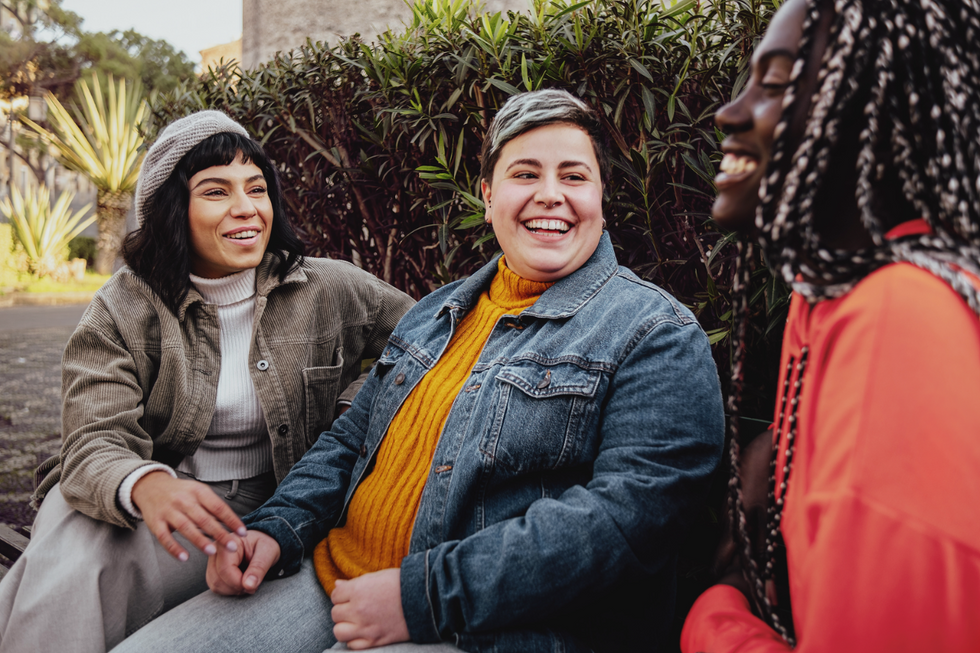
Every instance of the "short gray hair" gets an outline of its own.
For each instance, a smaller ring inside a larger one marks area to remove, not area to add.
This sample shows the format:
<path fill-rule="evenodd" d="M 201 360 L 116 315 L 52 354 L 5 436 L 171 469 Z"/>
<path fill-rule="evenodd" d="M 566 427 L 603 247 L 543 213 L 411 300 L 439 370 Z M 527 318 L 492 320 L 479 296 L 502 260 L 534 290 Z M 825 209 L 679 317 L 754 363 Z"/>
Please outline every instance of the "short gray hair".
<path fill-rule="evenodd" d="M 481 179 L 489 184 L 492 180 L 494 168 L 504 146 L 513 139 L 536 128 L 557 123 L 565 123 L 579 127 L 590 136 L 599 166 L 601 179 L 605 183 L 611 173 L 609 152 L 604 133 L 597 117 L 587 104 L 567 91 L 556 89 L 545 89 L 515 95 L 508 99 L 495 116 L 484 139 L 481 160 Z"/>

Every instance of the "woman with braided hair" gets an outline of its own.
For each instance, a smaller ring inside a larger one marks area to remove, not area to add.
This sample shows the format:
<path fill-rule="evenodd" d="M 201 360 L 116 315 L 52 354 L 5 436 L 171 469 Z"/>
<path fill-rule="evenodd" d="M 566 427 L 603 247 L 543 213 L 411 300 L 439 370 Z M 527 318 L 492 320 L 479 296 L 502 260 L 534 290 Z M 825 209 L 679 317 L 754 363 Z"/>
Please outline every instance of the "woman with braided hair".
<path fill-rule="evenodd" d="M 717 124 L 727 134 L 713 215 L 718 222 L 745 235 L 738 274 L 742 313 L 732 397 L 733 426 L 731 502 L 737 558 L 733 571 L 698 599 L 686 620 L 681 644 L 684 652 L 765 651 L 980 651 L 980 526 L 971 511 L 980 501 L 980 409 L 980 176 L 980 7 L 975 0 L 790 0 L 778 12 L 753 57 L 745 93 L 718 112 Z M 764 532 L 755 539 L 739 469 L 737 410 L 744 342 L 745 286 L 757 243 L 771 268 L 794 287 L 784 339 Z"/>

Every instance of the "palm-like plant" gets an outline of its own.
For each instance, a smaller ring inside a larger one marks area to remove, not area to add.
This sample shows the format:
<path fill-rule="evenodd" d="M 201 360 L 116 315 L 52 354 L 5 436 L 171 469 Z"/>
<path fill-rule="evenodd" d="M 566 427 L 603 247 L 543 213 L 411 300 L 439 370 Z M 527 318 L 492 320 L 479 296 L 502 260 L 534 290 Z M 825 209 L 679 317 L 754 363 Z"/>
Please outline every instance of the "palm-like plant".
<path fill-rule="evenodd" d="M 52 207 L 48 189 L 43 185 L 22 196 L 15 185 L 11 190 L 11 196 L 0 201 L 0 211 L 10 220 L 15 238 L 21 245 L 28 258 L 29 272 L 40 277 L 52 274 L 65 259 L 68 242 L 95 221 L 95 216 L 86 217 L 92 204 L 85 205 L 80 211 L 71 212 L 70 205 L 75 193 L 63 192 Z"/>
<path fill-rule="evenodd" d="M 139 81 L 129 85 L 123 78 L 116 84 L 110 75 L 105 92 L 94 73 L 90 82 L 80 79 L 75 89 L 82 102 L 70 112 L 50 92 L 46 97 L 49 109 L 48 118 L 51 127 L 50 131 L 28 120 L 24 121 L 54 147 L 60 161 L 66 167 L 89 177 L 98 190 L 97 213 L 99 232 L 96 268 L 100 274 L 109 274 L 122 242 L 125 219 L 136 185 L 142 154 L 140 150 L 143 140 L 136 126 L 149 115 Z"/>

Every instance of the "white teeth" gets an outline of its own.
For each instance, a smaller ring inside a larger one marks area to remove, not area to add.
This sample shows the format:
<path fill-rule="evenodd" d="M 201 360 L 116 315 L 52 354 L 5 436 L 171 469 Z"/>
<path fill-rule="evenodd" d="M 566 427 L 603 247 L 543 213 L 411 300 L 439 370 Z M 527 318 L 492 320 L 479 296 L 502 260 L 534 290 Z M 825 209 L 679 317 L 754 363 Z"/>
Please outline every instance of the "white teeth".
<path fill-rule="evenodd" d="M 539 230 L 558 231 L 562 233 L 567 232 L 570 228 L 568 224 L 561 220 L 543 219 L 532 219 L 523 223 L 525 227 L 531 230 Z"/>
<path fill-rule="evenodd" d="M 721 172 L 726 174 L 733 175 L 749 172 L 753 172 L 757 167 L 757 162 L 750 158 L 743 156 L 739 156 L 732 153 L 728 153 L 724 155 L 719 167 Z"/>
<path fill-rule="evenodd" d="M 259 232 L 256 230 L 247 230 L 237 233 L 228 235 L 225 237 L 232 239 L 245 239 L 250 238 L 256 236 Z"/>

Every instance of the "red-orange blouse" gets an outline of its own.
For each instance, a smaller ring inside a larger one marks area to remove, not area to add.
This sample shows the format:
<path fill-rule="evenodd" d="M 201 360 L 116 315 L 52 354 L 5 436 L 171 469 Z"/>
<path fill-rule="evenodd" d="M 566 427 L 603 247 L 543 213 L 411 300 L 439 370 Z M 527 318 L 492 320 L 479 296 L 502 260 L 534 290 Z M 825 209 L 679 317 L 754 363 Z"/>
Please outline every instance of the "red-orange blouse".
<path fill-rule="evenodd" d="M 891 264 L 869 275 L 845 296 L 811 306 L 797 294 L 792 298 L 782 351 L 783 376 L 791 357 L 798 360 L 805 345 L 809 348 L 798 410 L 800 422 L 782 519 L 798 653 L 852 651 L 973 653 L 980 651 L 980 320 L 948 285 L 931 274 L 908 264 Z M 733 587 L 716 585 L 702 595 L 689 613 L 682 636 L 683 652 L 789 651 L 781 637 L 752 614 L 746 598 Z M 913 221 L 890 231 L 889 237 L 926 231 L 925 222 Z M 786 428 L 775 436 L 783 443 Z"/>

